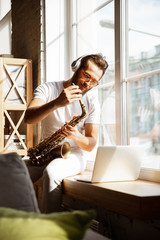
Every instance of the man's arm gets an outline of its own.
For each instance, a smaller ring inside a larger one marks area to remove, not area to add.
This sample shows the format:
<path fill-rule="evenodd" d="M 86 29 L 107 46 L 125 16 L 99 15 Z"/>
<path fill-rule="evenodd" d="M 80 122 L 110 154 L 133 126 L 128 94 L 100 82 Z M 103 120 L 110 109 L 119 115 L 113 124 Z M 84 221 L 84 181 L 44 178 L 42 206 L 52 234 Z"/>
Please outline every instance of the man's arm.
<path fill-rule="evenodd" d="M 41 99 L 40 98 L 36 98 L 32 100 L 29 106 L 26 111 L 24 119 L 26 123 L 31 124 L 36 123 L 42 120 L 48 116 L 49 114 L 55 110 L 60 107 L 63 107 L 73 102 L 81 99 L 81 91 L 78 86 L 71 86 L 69 87 L 64 89 L 58 97 L 50 102 L 46 103 Z"/>
<path fill-rule="evenodd" d="M 68 138 L 74 140 L 78 146 L 82 149 L 86 151 L 92 151 L 95 146 L 97 142 L 98 135 L 99 129 L 99 125 L 97 124 L 88 123 L 86 124 L 85 125 L 85 136 L 80 133 L 77 129 L 76 127 L 73 127 L 69 125 L 64 125 L 66 126 L 62 127 L 62 134 L 63 136 Z"/>
<path fill-rule="evenodd" d="M 55 104 L 51 102 L 50 102 L 46 104 L 45 103 L 42 99 L 36 98 L 32 100 L 30 104 L 25 113 L 25 115 L 24 119 L 27 124 L 31 124 L 36 123 L 44 119 L 50 112 L 54 110 L 55 106 Z"/>

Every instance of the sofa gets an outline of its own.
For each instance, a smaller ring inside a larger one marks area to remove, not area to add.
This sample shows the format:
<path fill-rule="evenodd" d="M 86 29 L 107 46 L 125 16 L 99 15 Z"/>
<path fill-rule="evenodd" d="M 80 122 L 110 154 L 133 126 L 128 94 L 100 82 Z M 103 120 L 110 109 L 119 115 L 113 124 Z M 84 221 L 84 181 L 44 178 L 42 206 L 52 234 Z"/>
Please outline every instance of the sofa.
<path fill-rule="evenodd" d="M 7 240 L 11 239 L 14 240 L 33 240 L 31 239 L 37 240 L 41 239 L 46 240 L 56 239 L 57 240 L 66 240 L 71 239 L 80 240 L 82 239 L 87 240 L 92 239 L 101 240 L 108 239 L 88 228 L 92 221 L 96 216 L 95 211 L 91 209 L 84 211 L 66 211 L 58 213 L 42 214 L 40 212 L 32 182 L 29 175 L 26 165 L 20 156 L 17 153 L 13 152 L 12 153 L 0 154 L 0 239 Z"/>

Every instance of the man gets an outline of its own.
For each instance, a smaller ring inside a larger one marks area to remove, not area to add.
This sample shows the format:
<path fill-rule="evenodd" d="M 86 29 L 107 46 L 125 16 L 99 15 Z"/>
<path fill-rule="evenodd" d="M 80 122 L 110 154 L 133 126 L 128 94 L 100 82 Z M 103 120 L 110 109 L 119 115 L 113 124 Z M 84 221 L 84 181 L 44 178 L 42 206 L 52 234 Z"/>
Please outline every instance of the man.
<path fill-rule="evenodd" d="M 31 124 L 42 121 L 42 139 L 51 136 L 56 131 L 61 128 L 61 135 L 67 139 L 71 146 L 71 154 L 67 159 L 57 158 L 50 162 L 43 172 L 43 188 L 42 211 L 47 212 L 60 211 L 60 209 L 62 194 L 61 184 L 63 179 L 68 176 L 74 175 L 84 171 L 88 158 L 87 153 L 92 151 L 96 145 L 97 141 L 99 126 L 99 110 L 98 101 L 93 92 L 89 90 L 97 86 L 100 80 L 107 69 L 108 65 L 104 58 L 101 54 L 90 55 L 82 56 L 72 63 L 73 76 L 68 81 L 51 82 L 40 85 L 35 91 L 31 103 L 26 111 L 25 118 L 26 123 Z M 77 126 L 73 127 L 63 123 L 70 121 L 73 117 L 81 114 L 81 108 L 78 100 L 81 99 L 86 108 L 87 115 Z"/>

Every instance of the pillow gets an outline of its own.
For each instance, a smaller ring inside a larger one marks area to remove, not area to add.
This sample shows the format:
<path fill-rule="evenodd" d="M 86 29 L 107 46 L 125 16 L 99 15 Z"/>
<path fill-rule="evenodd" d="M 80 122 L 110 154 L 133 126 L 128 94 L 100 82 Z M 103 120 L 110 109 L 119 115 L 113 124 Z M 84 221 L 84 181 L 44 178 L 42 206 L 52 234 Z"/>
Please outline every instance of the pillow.
<path fill-rule="evenodd" d="M 39 213 L 40 212 L 38 206 L 37 200 L 36 198 L 34 189 L 26 166 L 24 162 L 20 156 L 15 152 L 11 152 L 13 153 L 0 154 L 0 206 L 5 207 L 12 208 L 20 210 L 35 212 Z"/>
<path fill-rule="evenodd" d="M 32 213 L 21 211 L 16 210 L 8 208 L 0 208 L 0 239 L 7 240 L 33 240 L 31 239 L 37 240 L 41 240 L 39 239 L 46 240 L 79 240 L 83 239 L 84 235 L 92 220 L 95 216 L 95 211 L 93 210 L 80 211 L 66 212 L 43 214 Z"/>

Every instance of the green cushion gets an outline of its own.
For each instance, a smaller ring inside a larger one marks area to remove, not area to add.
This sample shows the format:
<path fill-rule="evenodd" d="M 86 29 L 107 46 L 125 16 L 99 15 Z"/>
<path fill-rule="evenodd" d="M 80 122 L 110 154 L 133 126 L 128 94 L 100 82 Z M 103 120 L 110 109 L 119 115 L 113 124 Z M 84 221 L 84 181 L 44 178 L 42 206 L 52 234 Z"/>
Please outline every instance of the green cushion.
<path fill-rule="evenodd" d="M 93 210 L 80 211 L 66 212 L 46 214 L 39 214 L 31 212 L 26 212 L 8 208 L 0 208 L 0 239 L 3 240 L 45 240 L 78 240 L 83 239 L 84 235 L 92 220 L 95 216 L 95 211 Z"/>

